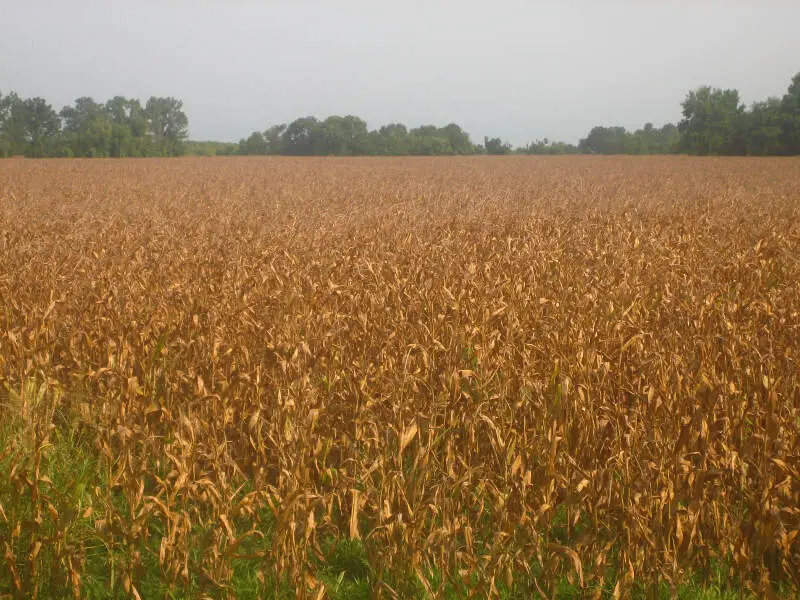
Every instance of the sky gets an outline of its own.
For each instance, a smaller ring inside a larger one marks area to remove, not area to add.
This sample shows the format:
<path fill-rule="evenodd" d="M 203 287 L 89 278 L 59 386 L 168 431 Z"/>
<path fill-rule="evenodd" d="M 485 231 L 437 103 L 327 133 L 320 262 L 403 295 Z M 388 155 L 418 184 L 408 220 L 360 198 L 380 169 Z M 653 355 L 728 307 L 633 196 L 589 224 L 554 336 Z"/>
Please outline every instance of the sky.
<path fill-rule="evenodd" d="M 183 100 L 192 139 L 238 140 L 251 132 L 307 115 L 356 114 L 373 128 L 392 121 L 410 125 L 459 123 L 476 142 L 495 135 L 516 145 L 546 137 L 575 143 L 595 125 L 621 125 L 634 130 L 649 121 L 657 125 L 680 119 L 680 104 L 688 90 L 704 85 L 738 89 L 745 104 L 784 94 L 792 76 L 800 70 L 800 4 L 797 0 L 541 1 L 531 0 L 272 0 L 252 1 L 160 0 L 0 0 L 0 92 L 44 97 L 58 110 L 83 95 L 102 102 L 116 95 L 146 99 L 151 96 L 173 96 Z"/>

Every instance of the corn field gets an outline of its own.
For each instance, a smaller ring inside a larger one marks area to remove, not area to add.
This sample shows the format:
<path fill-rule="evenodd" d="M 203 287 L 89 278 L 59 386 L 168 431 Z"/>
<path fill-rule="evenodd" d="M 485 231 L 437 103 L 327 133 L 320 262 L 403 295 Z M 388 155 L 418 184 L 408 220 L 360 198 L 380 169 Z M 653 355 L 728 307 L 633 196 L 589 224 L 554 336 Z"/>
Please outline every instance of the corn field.
<path fill-rule="evenodd" d="M 347 589 L 376 598 L 445 598 L 618 597 L 672 595 L 687 578 L 718 571 L 740 592 L 767 598 L 800 591 L 800 160 L 661 157 L 472 157 L 429 159 L 182 159 L 0 162 L 0 428 L 6 431 L 0 451 L 0 597 L 204 597 L 337 598 Z"/>

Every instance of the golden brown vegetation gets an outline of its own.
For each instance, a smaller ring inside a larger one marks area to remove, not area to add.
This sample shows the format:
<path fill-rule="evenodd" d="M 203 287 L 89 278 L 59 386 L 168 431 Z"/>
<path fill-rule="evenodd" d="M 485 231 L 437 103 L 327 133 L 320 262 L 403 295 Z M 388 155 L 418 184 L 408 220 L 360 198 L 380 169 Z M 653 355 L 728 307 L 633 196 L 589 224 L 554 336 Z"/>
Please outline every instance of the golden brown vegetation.
<path fill-rule="evenodd" d="M 800 586 L 800 162 L 791 159 L 578 158 L 28 161 L 0 162 L 0 384 L 0 420 L 10 427 L 0 451 L 0 595 L 27 596 L 52 584 L 78 594 L 182 590 L 182 595 L 245 595 L 233 582 L 252 573 L 254 595 L 333 597 L 351 579 L 381 597 L 542 594 L 568 588 L 588 597 L 677 588 L 688 576 L 720 568 L 735 586 L 763 595 Z M 67 437 L 85 465 L 53 450 Z M 349 564 L 326 571 L 337 546 Z"/>

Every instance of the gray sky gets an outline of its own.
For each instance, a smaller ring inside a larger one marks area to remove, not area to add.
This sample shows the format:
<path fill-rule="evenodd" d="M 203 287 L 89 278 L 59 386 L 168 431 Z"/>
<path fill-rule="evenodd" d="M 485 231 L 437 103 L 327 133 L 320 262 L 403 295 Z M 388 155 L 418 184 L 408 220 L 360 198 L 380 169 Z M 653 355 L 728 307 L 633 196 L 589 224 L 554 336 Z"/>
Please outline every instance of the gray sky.
<path fill-rule="evenodd" d="M 102 102 L 115 95 L 141 98 L 169 95 L 184 99 L 192 139 L 236 140 L 258 129 L 306 115 L 355 114 L 365 119 L 371 128 L 395 120 L 409 125 L 459 123 L 479 142 L 484 135 L 499 136 L 518 145 L 542 137 L 575 142 L 595 125 L 622 125 L 634 130 L 648 120 L 657 125 L 680 118 L 680 103 L 688 89 L 704 84 L 738 88 L 745 103 L 784 93 L 792 76 L 800 70 L 800 3 L 796 0 L 551 1 L 493 0 L 476 1 L 280 0 L 255 1 L 151 0 L 0 0 L 0 91 L 45 97 L 58 110 L 84 94 Z"/>

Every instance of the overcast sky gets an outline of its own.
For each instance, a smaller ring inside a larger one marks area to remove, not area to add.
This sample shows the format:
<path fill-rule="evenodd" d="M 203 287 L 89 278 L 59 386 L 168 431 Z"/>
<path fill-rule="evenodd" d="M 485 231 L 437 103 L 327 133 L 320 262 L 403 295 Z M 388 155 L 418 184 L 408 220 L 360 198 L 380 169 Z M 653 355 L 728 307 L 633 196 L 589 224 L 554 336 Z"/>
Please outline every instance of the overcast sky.
<path fill-rule="evenodd" d="M 0 91 L 45 97 L 58 110 L 84 94 L 102 102 L 115 95 L 141 98 L 172 95 L 184 100 L 192 139 L 236 140 L 258 130 L 305 115 L 354 114 L 364 118 L 371 128 L 395 120 L 409 125 L 459 123 L 479 142 L 484 135 L 499 136 L 518 145 L 542 137 L 576 142 L 594 125 L 622 125 L 634 130 L 648 120 L 657 125 L 680 118 L 680 103 L 688 89 L 704 84 L 738 88 L 745 103 L 784 93 L 792 76 L 800 70 L 800 0 L 551 1 L 495 0 L 470 1 L 286 0 L 209 2 L 201 0 L 0 0 Z"/>

